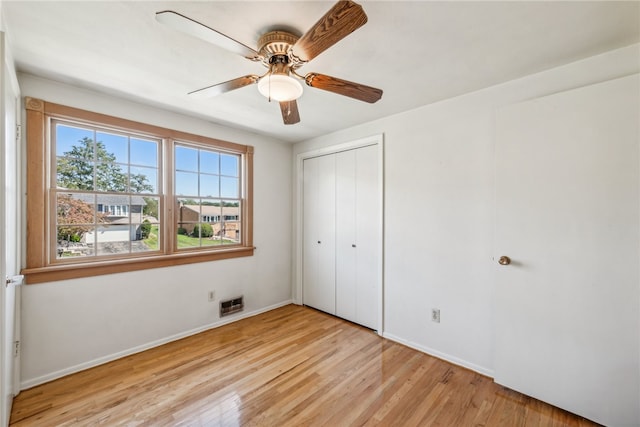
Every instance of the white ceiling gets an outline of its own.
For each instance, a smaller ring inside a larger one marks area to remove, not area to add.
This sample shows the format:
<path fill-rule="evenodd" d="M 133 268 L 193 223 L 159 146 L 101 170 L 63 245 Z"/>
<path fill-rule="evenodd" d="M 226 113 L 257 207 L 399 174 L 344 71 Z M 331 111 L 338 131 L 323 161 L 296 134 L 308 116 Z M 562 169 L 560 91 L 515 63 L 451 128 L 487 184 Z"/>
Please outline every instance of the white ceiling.
<path fill-rule="evenodd" d="M 640 2 L 557 2 L 503 2 L 359 1 L 368 16 L 368 23 L 301 68 L 300 73 L 313 71 L 384 89 L 383 98 L 373 105 L 305 86 L 305 92 L 298 101 L 301 123 L 287 126 L 283 124 L 277 102 L 269 103 L 253 85 L 209 99 L 195 99 L 186 95 L 190 91 L 248 74 L 263 74 L 264 68 L 239 56 L 160 24 L 155 19 L 155 11 L 174 10 L 255 48 L 260 34 L 278 28 L 303 34 L 333 5 L 334 1 L 69 1 L 3 1 L 2 5 L 10 46 L 19 70 L 199 117 L 217 123 L 273 136 L 284 141 L 295 142 L 359 124 L 537 72 L 640 41 Z"/>

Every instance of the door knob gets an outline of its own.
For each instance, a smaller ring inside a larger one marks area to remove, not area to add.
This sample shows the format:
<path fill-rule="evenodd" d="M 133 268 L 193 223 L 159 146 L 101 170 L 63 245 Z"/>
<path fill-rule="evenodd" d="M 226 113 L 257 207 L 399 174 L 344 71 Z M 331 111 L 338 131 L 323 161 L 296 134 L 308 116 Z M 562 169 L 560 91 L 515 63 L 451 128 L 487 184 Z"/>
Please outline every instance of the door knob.
<path fill-rule="evenodd" d="M 499 264 L 502 265 L 508 265 L 511 263 L 511 259 L 507 256 L 501 256 L 498 261 Z"/>

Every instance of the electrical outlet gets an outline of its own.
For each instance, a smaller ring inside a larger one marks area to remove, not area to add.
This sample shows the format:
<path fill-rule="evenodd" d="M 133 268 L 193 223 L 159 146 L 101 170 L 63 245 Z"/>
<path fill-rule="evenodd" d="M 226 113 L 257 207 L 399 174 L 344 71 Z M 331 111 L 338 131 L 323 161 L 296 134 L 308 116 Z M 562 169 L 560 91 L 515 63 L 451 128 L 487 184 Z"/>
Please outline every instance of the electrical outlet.
<path fill-rule="evenodd" d="M 208 294 L 208 301 L 211 302 L 215 301 L 215 291 L 209 291 Z"/>
<path fill-rule="evenodd" d="M 432 312 L 431 319 L 433 322 L 440 323 L 440 309 L 434 308 L 433 307 Z"/>

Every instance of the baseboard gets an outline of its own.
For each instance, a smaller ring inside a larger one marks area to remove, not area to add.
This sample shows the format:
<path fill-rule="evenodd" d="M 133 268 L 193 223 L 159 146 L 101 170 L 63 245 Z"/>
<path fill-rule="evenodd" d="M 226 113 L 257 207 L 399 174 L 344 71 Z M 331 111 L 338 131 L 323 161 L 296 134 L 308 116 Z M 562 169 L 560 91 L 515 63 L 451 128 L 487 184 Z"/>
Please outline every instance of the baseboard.
<path fill-rule="evenodd" d="M 276 304 L 246 313 L 241 313 L 230 318 L 225 318 L 213 323 L 209 324 L 157 340 L 138 346 L 92 360 L 28 380 L 21 381 L 21 390 L 25 390 L 50 381 L 75 373 L 97 366 L 137 353 L 174 341 L 212 329 L 250 317 L 291 304 L 293 300 L 287 300 Z"/>
<path fill-rule="evenodd" d="M 450 355 L 418 344 L 410 341 L 405 340 L 392 334 L 387 333 L 383 333 L 383 337 L 390 340 L 438 358 L 450 363 L 466 368 L 491 378 L 494 379 L 494 371 L 459 358 Z"/>

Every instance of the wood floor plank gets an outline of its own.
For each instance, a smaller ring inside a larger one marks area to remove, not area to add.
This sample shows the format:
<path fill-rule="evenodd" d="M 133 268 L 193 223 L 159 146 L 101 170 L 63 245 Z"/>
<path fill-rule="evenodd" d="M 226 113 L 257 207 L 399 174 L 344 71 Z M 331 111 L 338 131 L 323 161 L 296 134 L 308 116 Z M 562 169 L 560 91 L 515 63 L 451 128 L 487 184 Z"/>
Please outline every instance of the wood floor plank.
<path fill-rule="evenodd" d="M 11 416 L 11 426 L 255 426 L 432 426 L 510 426 L 524 425 L 547 426 L 595 426 L 590 421 L 498 385 L 489 378 L 379 337 L 372 331 L 306 307 L 290 305 L 111 362 L 22 392 L 15 400 Z"/>

